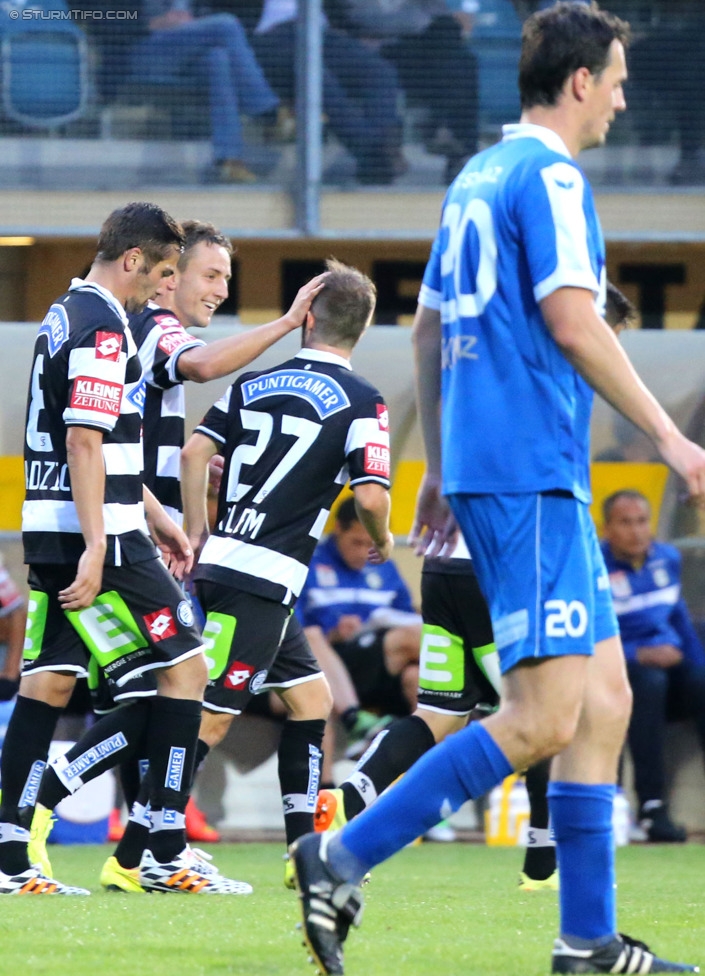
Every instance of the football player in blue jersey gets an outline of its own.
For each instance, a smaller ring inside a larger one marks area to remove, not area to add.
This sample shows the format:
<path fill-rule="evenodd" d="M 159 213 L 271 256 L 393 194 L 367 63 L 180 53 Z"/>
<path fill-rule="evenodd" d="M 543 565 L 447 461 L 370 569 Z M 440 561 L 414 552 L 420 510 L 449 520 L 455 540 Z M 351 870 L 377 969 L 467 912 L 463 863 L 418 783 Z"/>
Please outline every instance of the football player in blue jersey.
<path fill-rule="evenodd" d="M 487 604 L 481 592 L 464 539 L 460 534 L 451 552 L 449 546 L 441 555 L 424 559 L 421 586 L 421 606 L 424 622 L 421 650 L 418 707 L 414 714 L 393 723 L 389 728 L 378 734 L 352 773 L 335 789 L 320 790 L 315 817 L 315 830 L 336 830 L 377 800 L 378 796 L 435 744 L 464 726 L 468 722 L 492 711 L 498 705 L 500 690 L 499 663 Z M 529 834 L 519 885 L 521 891 L 556 890 L 558 886 L 555 846 L 549 824 L 547 793 L 549 760 L 543 760 L 526 771 L 526 783 L 530 806 Z M 611 281 L 607 281 L 605 319 L 617 334 L 627 327 L 635 314 L 634 306 Z"/>
<path fill-rule="evenodd" d="M 603 317 L 606 278 L 604 243 L 589 184 L 575 159 L 582 150 L 603 144 L 616 113 L 625 110 L 627 24 L 594 5 L 561 2 L 526 19 L 518 77 L 523 111 L 520 123 L 505 127 L 502 141 L 472 158 L 449 189 L 421 291 L 414 329 L 419 407 L 428 465 L 418 501 L 419 536 L 434 546 L 446 540 L 456 518 L 471 551 L 479 581 L 490 608 L 503 678 L 501 708 L 430 750 L 393 789 L 338 833 L 303 837 L 292 850 L 308 946 L 324 973 L 343 973 L 343 942 L 350 925 L 358 922 L 362 896 L 357 884 L 364 874 L 470 798 L 481 796 L 512 772 L 554 755 L 548 797 L 560 868 L 560 935 L 553 947 L 553 973 L 694 972 L 694 967 L 658 959 L 644 944 L 617 934 L 612 811 L 617 765 L 629 718 L 631 698 L 606 571 L 589 513 L 589 422 L 594 389 L 652 438 L 663 459 L 683 478 L 694 501 L 705 502 L 705 451 L 686 439 L 643 385 Z"/>

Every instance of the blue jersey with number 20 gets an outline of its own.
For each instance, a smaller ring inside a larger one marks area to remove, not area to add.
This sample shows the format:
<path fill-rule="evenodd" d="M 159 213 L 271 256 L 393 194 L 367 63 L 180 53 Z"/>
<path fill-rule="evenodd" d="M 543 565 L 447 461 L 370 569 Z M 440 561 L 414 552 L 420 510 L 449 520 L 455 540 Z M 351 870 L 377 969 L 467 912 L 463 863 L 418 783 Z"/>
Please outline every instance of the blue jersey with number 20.
<path fill-rule="evenodd" d="M 601 313 L 604 306 L 605 266 L 604 243 L 590 186 L 558 135 L 542 126 L 518 124 L 505 126 L 503 141 L 472 158 L 451 186 L 444 202 L 441 224 L 431 252 L 419 299 L 421 305 L 440 311 L 442 323 L 442 425 L 444 493 L 516 493 L 566 490 L 582 501 L 589 502 L 589 425 L 593 391 L 565 359 L 546 327 L 538 302 L 563 286 L 591 290 Z"/>

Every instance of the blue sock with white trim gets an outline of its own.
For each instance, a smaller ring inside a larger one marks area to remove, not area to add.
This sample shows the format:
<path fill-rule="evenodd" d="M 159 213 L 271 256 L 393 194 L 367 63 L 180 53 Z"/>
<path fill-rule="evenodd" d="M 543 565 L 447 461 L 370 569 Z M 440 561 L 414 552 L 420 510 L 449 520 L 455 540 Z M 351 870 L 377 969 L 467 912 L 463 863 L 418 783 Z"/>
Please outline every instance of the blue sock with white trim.
<path fill-rule="evenodd" d="M 466 801 L 483 795 L 513 771 L 506 757 L 480 722 L 474 722 L 429 751 L 393 786 L 370 807 L 344 827 L 328 844 L 328 861 L 339 876 L 358 881 L 366 871 L 385 860 L 455 811 Z"/>
<path fill-rule="evenodd" d="M 588 784 L 569 782 L 550 782 L 548 792 L 550 815 L 556 841 L 560 879 L 560 895 L 561 935 L 586 940 L 604 940 L 616 933 L 615 865 L 612 819 L 615 786 L 611 784 Z"/>

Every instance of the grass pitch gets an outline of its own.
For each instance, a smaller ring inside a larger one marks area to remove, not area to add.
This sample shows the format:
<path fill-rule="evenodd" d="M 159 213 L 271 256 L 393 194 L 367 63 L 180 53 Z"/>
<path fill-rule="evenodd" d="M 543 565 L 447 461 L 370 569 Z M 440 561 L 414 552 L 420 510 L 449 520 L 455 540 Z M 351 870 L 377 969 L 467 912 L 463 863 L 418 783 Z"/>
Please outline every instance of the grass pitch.
<path fill-rule="evenodd" d="M 223 844 L 210 847 L 223 874 L 253 883 L 253 896 L 127 895 L 103 892 L 96 881 L 109 847 L 50 847 L 54 871 L 63 882 L 91 888 L 91 898 L 35 897 L 4 898 L 0 911 L 0 974 L 30 973 L 57 976 L 291 976 L 314 974 L 294 924 L 299 920 L 297 896 L 284 888 L 281 844 Z M 550 971 L 550 948 L 558 925 L 555 893 L 520 894 L 516 889 L 522 851 L 467 844 L 427 844 L 404 851 L 372 873 L 361 930 L 353 930 L 346 944 L 346 973 L 352 976 L 544 976 Z M 647 941 L 660 955 L 705 966 L 705 845 L 691 844 L 676 847 L 636 846 L 618 850 L 620 929 Z"/>

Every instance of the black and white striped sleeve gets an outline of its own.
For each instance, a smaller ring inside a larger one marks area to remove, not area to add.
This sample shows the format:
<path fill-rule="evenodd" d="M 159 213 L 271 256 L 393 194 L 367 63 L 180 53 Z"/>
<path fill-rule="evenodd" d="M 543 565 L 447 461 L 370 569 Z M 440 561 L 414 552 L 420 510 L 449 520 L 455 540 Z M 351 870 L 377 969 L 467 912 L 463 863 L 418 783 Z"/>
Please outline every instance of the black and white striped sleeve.
<path fill-rule="evenodd" d="M 390 448 L 388 410 L 380 395 L 379 396 L 364 405 L 350 424 L 346 441 L 345 450 L 351 488 L 362 483 L 374 482 L 381 484 L 386 488 L 390 488 Z"/>

